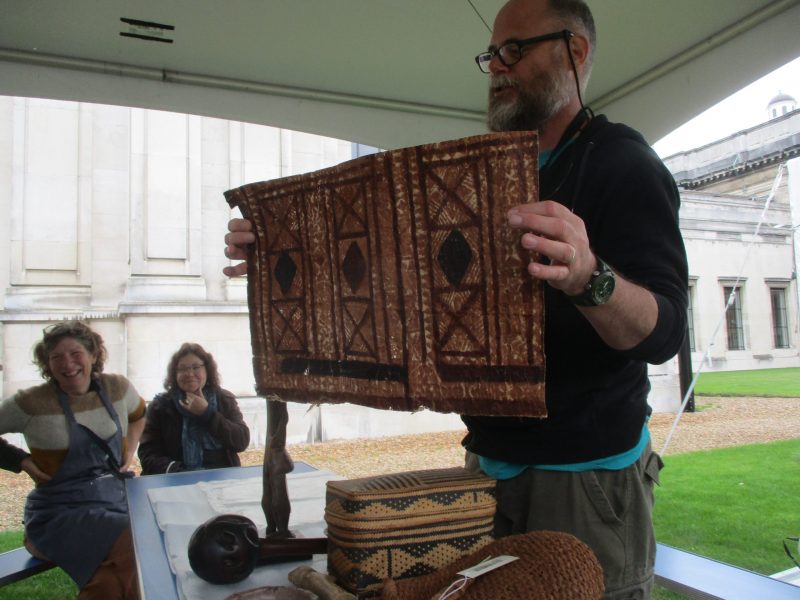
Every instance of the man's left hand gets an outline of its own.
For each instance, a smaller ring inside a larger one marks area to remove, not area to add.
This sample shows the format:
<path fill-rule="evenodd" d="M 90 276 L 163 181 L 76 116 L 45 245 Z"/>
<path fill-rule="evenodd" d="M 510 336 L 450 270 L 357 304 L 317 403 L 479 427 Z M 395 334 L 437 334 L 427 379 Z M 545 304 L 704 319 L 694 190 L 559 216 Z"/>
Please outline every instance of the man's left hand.
<path fill-rule="evenodd" d="M 539 202 L 519 205 L 509 210 L 507 217 L 511 228 L 527 230 L 521 237 L 522 248 L 536 252 L 551 259 L 549 264 L 533 261 L 528 264 L 528 272 L 533 277 L 547 282 L 553 287 L 562 291 L 568 295 L 580 294 L 596 266 L 596 259 L 591 249 L 583 220 L 563 205 L 554 201 L 547 200 Z"/>

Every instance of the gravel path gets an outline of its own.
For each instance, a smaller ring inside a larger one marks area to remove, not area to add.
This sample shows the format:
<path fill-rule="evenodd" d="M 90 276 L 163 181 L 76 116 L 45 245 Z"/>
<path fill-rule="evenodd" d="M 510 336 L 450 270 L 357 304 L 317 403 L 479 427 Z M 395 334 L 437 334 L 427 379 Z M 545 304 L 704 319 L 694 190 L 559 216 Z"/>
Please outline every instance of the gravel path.
<path fill-rule="evenodd" d="M 745 398 L 697 397 L 698 412 L 684 414 L 665 454 L 673 454 L 786 439 L 800 438 L 800 398 Z M 465 431 L 448 432 L 354 441 L 335 441 L 318 444 L 291 445 L 290 452 L 294 460 L 306 462 L 316 467 L 327 469 L 348 478 L 415 469 L 463 465 L 463 450 L 460 443 Z M 27 476 L 0 470 L 0 530 L 21 529 L 24 500 L 32 484 Z M 658 413 L 651 418 L 650 427 L 655 449 L 660 452 L 674 420 L 674 414 Z M 241 454 L 243 465 L 256 465 L 262 463 L 263 449 L 253 449 Z"/>
<path fill-rule="evenodd" d="M 785 439 L 800 438 L 800 398 L 747 398 L 697 397 L 697 413 L 684 413 L 667 448 L 666 455 Z M 453 431 L 440 433 L 354 441 L 334 441 L 321 444 L 304 444 L 291 446 L 290 451 L 293 458 L 350 478 L 407 470 L 459 465 L 463 464 L 464 452 L 459 443 L 466 431 Z M 654 448 L 660 452 L 676 417 L 670 413 L 658 413 L 651 416 L 650 427 Z M 244 464 L 261 464 L 263 457 L 262 450 L 250 450 L 241 456 Z"/>

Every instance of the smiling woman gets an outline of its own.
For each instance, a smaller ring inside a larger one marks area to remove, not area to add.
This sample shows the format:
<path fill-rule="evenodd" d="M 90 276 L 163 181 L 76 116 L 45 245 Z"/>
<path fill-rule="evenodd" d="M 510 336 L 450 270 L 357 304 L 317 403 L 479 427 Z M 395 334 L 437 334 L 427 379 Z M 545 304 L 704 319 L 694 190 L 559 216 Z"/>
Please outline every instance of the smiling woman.
<path fill-rule="evenodd" d="M 86 324 L 75 321 L 59 323 L 45 329 L 43 337 L 34 349 L 34 359 L 47 383 L 21 391 L 0 403 L 0 433 L 23 433 L 31 454 L 0 439 L 0 467 L 18 473 L 24 470 L 37 485 L 28 495 L 25 507 L 25 545 L 33 555 L 53 561 L 71 576 L 81 590 L 81 598 L 138 598 L 124 484 L 144 425 L 145 403 L 125 377 L 102 374 L 106 353 L 102 338 Z"/>
<path fill-rule="evenodd" d="M 89 352 L 83 344 L 74 338 L 63 338 L 53 349 L 47 358 L 47 368 L 59 386 L 68 396 L 75 397 L 85 394 L 88 390 L 91 382 L 92 368 L 97 361 L 95 354 Z"/>
<path fill-rule="evenodd" d="M 233 394 L 221 387 L 216 361 L 200 344 L 184 343 L 170 360 L 164 385 L 166 392 L 157 395 L 151 403 L 139 453 L 143 475 L 241 465 L 238 454 L 249 446 L 249 431 Z"/>

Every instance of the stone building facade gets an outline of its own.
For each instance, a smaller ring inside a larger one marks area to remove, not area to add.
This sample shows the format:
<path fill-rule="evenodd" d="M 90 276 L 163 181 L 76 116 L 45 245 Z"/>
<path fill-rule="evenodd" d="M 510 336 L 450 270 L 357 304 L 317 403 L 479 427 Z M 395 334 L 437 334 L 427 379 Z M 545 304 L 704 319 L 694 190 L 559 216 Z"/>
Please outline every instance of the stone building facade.
<path fill-rule="evenodd" d="M 664 158 L 682 191 L 681 226 L 689 257 L 691 310 L 690 338 L 694 368 L 708 370 L 736 370 L 800 366 L 798 320 L 800 301 L 797 282 L 800 238 L 800 112 L 790 95 L 778 94 L 768 106 L 769 121 L 706 145 Z"/>
<path fill-rule="evenodd" d="M 216 357 L 224 387 L 236 394 L 251 428 L 253 444 L 264 443 L 264 401 L 255 397 L 245 279 L 226 279 L 221 270 L 229 262 L 222 254 L 228 219 L 234 216 L 222 193 L 245 183 L 313 171 L 373 150 L 345 141 L 253 124 L 151 110 L 49 100 L 0 96 L 0 390 L 3 397 L 41 381 L 30 352 L 46 325 L 64 319 L 85 319 L 102 335 L 110 352 L 106 371 L 127 375 L 147 401 L 162 389 L 168 360 L 184 341 L 199 342 Z M 431 413 L 395 414 L 348 406 L 325 406 L 324 427 L 320 408 L 292 405 L 289 434 L 292 442 L 335 437 L 361 437 L 441 430 L 461 426 L 457 416 Z"/>

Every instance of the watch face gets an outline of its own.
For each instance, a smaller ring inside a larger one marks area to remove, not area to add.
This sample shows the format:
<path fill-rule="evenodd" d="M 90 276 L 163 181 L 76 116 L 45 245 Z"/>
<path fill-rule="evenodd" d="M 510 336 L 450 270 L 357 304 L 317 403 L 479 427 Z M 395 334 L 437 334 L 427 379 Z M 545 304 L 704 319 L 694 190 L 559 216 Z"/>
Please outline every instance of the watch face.
<path fill-rule="evenodd" d="M 593 301 L 598 305 L 606 303 L 612 294 L 615 286 L 615 281 L 613 273 L 609 272 L 599 274 L 592 284 L 592 293 Z"/>

